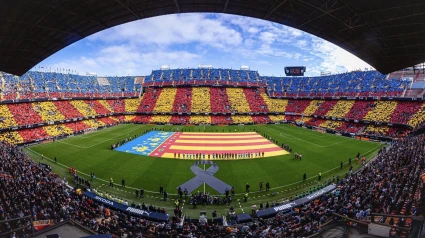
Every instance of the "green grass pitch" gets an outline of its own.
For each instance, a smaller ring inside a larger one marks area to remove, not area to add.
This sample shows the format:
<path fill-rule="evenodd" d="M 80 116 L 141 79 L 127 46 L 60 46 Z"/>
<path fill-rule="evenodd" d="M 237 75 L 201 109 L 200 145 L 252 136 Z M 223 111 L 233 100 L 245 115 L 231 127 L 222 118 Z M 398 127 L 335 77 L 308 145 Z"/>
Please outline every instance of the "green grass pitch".
<path fill-rule="evenodd" d="M 154 128 L 169 131 L 188 129 L 192 131 L 242 131 L 257 130 L 270 136 L 279 142 L 288 144 L 295 152 L 303 154 L 302 161 L 292 159 L 292 155 L 286 155 L 259 159 L 224 161 L 215 161 L 219 166 L 219 170 L 214 176 L 235 187 L 237 198 L 241 198 L 247 182 L 252 186 L 248 204 L 233 204 L 246 212 L 253 203 L 278 200 L 287 198 L 316 185 L 318 172 L 322 172 L 322 182 L 337 175 L 344 175 L 348 170 L 348 157 L 354 158 L 358 152 L 370 159 L 376 154 L 380 147 L 380 143 L 361 141 L 345 137 L 322 133 L 286 124 L 276 125 L 234 126 L 168 126 L 124 124 L 90 133 L 52 142 L 30 146 L 27 151 L 34 160 L 47 162 L 52 165 L 54 171 L 72 181 L 67 171 L 66 166 L 74 166 L 78 171 L 86 174 L 95 173 L 96 178 L 92 186 L 113 194 L 134 201 L 134 188 L 144 188 L 147 196 L 142 201 L 171 209 L 173 205 L 172 201 L 166 202 L 161 201 L 158 193 L 160 184 L 171 194 L 177 194 L 176 187 L 190 179 L 194 176 L 189 168 L 195 161 L 149 157 L 110 150 L 111 145 L 131 135 L 139 134 L 150 128 Z M 123 176 L 126 181 L 127 189 L 121 189 L 119 185 L 113 189 L 106 186 L 111 176 L 116 184 L 120 184 Z M 270 182 L 272 192 L 259 192 L 259 182 Z M 224 214 L 226 206 L 198 206 L 198 210 L 221 210 Z M 200 186 L 196 191 L 207 191 L 213 194 L 217 192 L 207 186 Z M 57 164 L 53 164 L 46 159 L 42 160 L 40 154 L 51 159 L 57 157 Z M 307 182 L 302 182 L 302 177 L 305 172 L 308 178 Z M 361 165 L 356 165 L 353 158 L 354 169 L 358 169 Z M 340 169 L 340 161 L 345 163 L 344 168 Z M 193 216 L 197 213 L 192 211 Z"/>

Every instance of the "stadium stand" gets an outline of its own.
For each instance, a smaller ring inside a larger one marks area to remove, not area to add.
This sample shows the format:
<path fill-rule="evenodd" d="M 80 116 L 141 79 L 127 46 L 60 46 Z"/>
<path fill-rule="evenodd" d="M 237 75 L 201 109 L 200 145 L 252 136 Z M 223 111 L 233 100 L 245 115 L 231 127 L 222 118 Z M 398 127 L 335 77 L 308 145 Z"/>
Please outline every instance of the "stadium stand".
<path fill-rule="evenodd" d="M 173 107 L 173 103 L 172 103 L 175 99 L 177 91 L 177 88 L 163 88 L 157 100 L 156 101 L 155 108 L 154 106 L 153 112 L 161 113 L 165 113 L 172 112 Z"/>
<path fill-rule="evenodd" d="M 288 103 L 288 100 L 286 99 L 278 99 L 270 98 L 266 93 L 262 92 L 261 95 L 262 98 L 267 106 L 269 112 L 285 112 L 285 109 Z"/>
<path fill-rule="evenodd" d="M 397 102 L 395 101 L 377 101 L 377 102 L 374 106 L 363 119 L 364 120 L 382 122 L 389 122 L 392 114 L 396 108 L 397 106 Z"/>
<path fill-rule="evenodd" d="M 192 90 L 191 112 L 198 113 L 207 113 L 211 112 L 210 93 L 210 89 L 207 87 L 193 87 Z"/>
<path fill-rule="evenodd" d="M 255 71 L 245 71 L 222 69 L 179 69 L 153 71 L 152 75 L 147 77 L 144 92 L 141 97 L 127 98 L 115 98 L 125 96 L 137 96 L 142 82 L 132 77 L 108 77 L 84 76 L 69 74 L 31 71 L 20 77 L 4 73 L 0 74 L 3 99 L 45 98 L 38 102 L 25 102 L 4 104 L 0 104 L 0 129 L 9 130 L 13 128 L 22 130 L 27 127 L 44 126 L 52 122 L 59 123 L 84 117 L 100 117 L 94 121 L 77 123 L 70 130 L 76 132 L 87 129 L 100 127 L 121 122 L 141 123 L 204 124 L 257 123 L 261 124 L 287 121 L 301 123 L 347 133 L 387 135 L 403 135 L 411 129 L 404 127 L 393 128 L 393 124 L 409 125 L 413 128 L 421 125 L 425 119 L 423 115 L 423 101 L 402 101 L 371 99 L 321 99 L 273 98 L 269 96 L 354 96 L 388 96 L 406 89 L 409 83 L 405 78 L 392 75 L 387 78 L 375 71 L 359 71 L 327 76 L 290 78 L 286 77 L 262 77 Z M 30 130 L 26 130 L 24 139 L 17 138 L 15 142 L 37 140 L 35 136 L 27 136 Z M 377 125 L 363 126 L 363 120 L 382 123 L 389 123 L 392 125 Z M 321 117 L 356 121 L 322 121 Z M 241 113 L 246 115 L 225 116 L 221 113 Z M 42 129 L 34 134 L 45 135 Z M 170 113 L 183 113 L 183 115 L 167 115 Z M 85 99 L 71 99 L 71 97 L 85 97 Z M 189 116 L 184 113 L 202 113 Z M 152 115 L 152 113 L 160 113 L 165 115 Z M 267 115 L 254 115 L 258 113 L 266 113 Z M 111 114 L 115 117 L 102 117 Z M 163 86 L 169 87 L 153 87 L 152 85 Z M 60 97 L 66 100 L 55 100 Z M 50 97 L 53 101 L 45 101 Z M 60 134 L 53 130 L 54 135 Z M 104 98 L 90 98 L 99 96 Z"/>
<path fill-rule="evenodd" d="M 225 88 L 218 88 L 212 87 L 214 88 L 210 88 L 210 98 L 211 112 L 218 113 L 227 113 L 231 112 L 231 108 L 229 100 L 228 95 Z"/>
<path fill-rule="evenodd" d="M 421 160 L 424 156 L 425 137 L 422 135 L 406 137 L 404 140 L 396 141 L 392 147 L 387 150 L 380 150 L 376 159 L 357 173 L 349 174 L 344 178 L 334 181 L 338 186 L 335 191 L 323 194 L 304 205 L 291 208 L 289 212 L 279 212 L 273 217 L 266 219 L 258 219 L 257 223 L 236 225 L 233 229 L 220 226 L 216 226 L 212 229 L 202 223 L 194 224 L 184 221 L 180 228 L 174 222 L 170 222 L 170 229 L 164 229 L 164 224 L 146 220 L 106 207 L 74 190 L 67 188 L 56 174 L 47 172 L 39 165 L 34 162 L 23 152 L 19 148 L 10 146 L 5 143 L 0 143 L 0 153 L 7 156 L 0 156 L 0 165 L 3 171 L 11 175 L 7 180 L 0 179 L 0 188 L 4 191 L 10 191 L 1 197 L 2 207 L 7 212 L 2 216 L 11 221 L 6 227 L 0 227 L 1 231 L 15 229 L 22 225 L 22 221 L 16 222 L 11 219 L 31 215 L 40 220 L 49 219 L 56 223 L 69 218 L 82 225 L 99 233 L 107 233 L 119 237 L 132 235 L 137 236 L 163 235 L 190 236 L 212 236 L 216 235 L 225 236 L 256 236 L 267 235 L 291 237 L 304 237 L 319 232 L 320 226 L 333 219 L 339 221 L 338 216 L 333 217 L 333 213 L 358 221 L 364 221 L 373 213 L 401 215 L 417 214 L 425 207 L 425 201 L 420 198 L 424 195 L 423 184 L 419 176 L 425 172 L 425 164 Z M 412 221 L 401 219 L 384 219 L 381 223 L 394 225 L 393 233 L 403 236 L 403 231 L 396 227 L 409 228 Z M 31 233 L 30 229 L 17 230 L 16 237 L 24 237 Z M 110 220 L 106 223 L 98 223 L 93 221 L 101 218 Z M 394 183 L 396 187 L 403 185 L 404 189 L 393 189 Z M 54 201 L 46 206 L 45 199 Z M 47 179 L 48 183 L 40 182 Z M 179 219 L 177 215 L 173 219 Z"/>
<path fill-rule="evenodd" d="M 192 124 L 211 124 L 211 117 L 207 115 L 194 115 L 190 116 L 190 118 L 189 123 Z"/>
<path fill-rule="evenodd" d="M 324 100 L 312 100 L 308 106 L 305 109 L 302 113 L 305 116 L 309 116 L 314 115 L 314 113 L 321 107 L 324 102 Z M 330 109 L 328 108 L 324 109 L 326 110 L 326 111 Z M 323 104 L 326 105 L 328 104 Z"/>
<path fill-rule="evenodd" d="M 250 112 L 267 112 L 269 111 L 262 96 L 261 95 L 261 90 L 259 90 L 248 88 L 244 88 L 243 91 L 245 95 L 247 101 L 249 105 Z"/>
<path fill-rule="evenodd" d="M 65 119 L 65 115 L 64 117 L 52 102 L 37 102 L 32 105 L 35 111 L 39 114 L 42 119 L 43 122 L 51 122 L 63 120 Z"/>
<path fill-rule="evenodd" d="M 338 100 L 331 110 L 328 111 L 325 116 L 330 117 L 341 118 L 345 118 L 345 116 L 353 106 L 353 104 L 356 102 L 353 100 Z"/>
<path fill-rule="evenodd" d="M 96 115 L 96 111 L 82 100 L 73 100 L 69 102 L 82 114 L 82 115 L 86 117 L 90 116 L 94 116 Z"/>
<path fill-rule="evenodd" d="M 15 120 L 7 105 L 3 105 L 5 104 L 1 105 L 0 106 L 0 129 L 13 127 L 19 126 L 18 125 Z"/>
<path fill-rule="evenodd" d="M 355 120 L 360 120 L 364 118 L 368 113 L 371 109 L 375 107 L 375 101 L 364 101 L 358 100 L 360 101 L 355 101 L 355 102 L 349 111 L 345 116 L 345 118 L 347 118 Z"/>
<path fill-rule="evenodd" d="M 83 114 L 78 111 L 70 102 L 71 101 L 53 101 L 53 103 L 58 109 L 62 115 L 64 115 L 66 119 L 71 119 L 76 118 L 83 117 Z"/>
<path fill-rule="evenodd" d="M 244 89 L 242 88 L 226 88 L 227 95 L 229 100 L 232 111 L 232 112 L 243 113 L 247 113 L 251 112 L 249 104 L 246 97 L 244 93 Z"/>
<path fill-rule="evenodd" d="M 177 92 L 176 92 L 174 97 L 175 97 L 174 101 L 172 110 L 169 111 L 173 112 L 182 113 L 187 113 L 191 111 L 192 97 L 192 88 L 190 87 L 179 87 L 181 88 L 177 88 Z"/>
<path fill-rule="evenodd" d="M 231 117 L 233 122 L 233 123 L 238 124 L 250 124 L 254 122 L 251 116 L 247 115 L 235 115 Z"/>
<path fill-rule="evenodd" d="M 150 118 L 149 123 L 163 124 L 167 124 L 170 123 L 171 115 L 154 115 Z"/>

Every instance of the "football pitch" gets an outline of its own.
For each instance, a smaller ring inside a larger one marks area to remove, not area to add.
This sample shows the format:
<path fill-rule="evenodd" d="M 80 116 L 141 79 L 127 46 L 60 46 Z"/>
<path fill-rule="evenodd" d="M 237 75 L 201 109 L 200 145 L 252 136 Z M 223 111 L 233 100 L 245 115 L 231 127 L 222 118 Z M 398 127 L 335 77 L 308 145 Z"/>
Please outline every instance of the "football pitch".
<path fill-rule="evenodd" d="M 195 145 L 185 146 L 172 144 L 166 157 L 147 156 L 129 151 L 112 150 L 111 145 L 119 142 L 128 137 L 133 136 L 143 142 L 142 137 L 149 134 L 148 130 L 164 134 L 164 141 L 157 140 L 159 146 L 152 148 L 145 146 L 142 152 L 146 150 L 158 151 L 171 136 L 165 138 L 168 134 L 179 135 L 186 133 L 186 138 L 180 138 L 183 142 L 196 144 L 198 139 L 203 141 L 200 148 L 210 148 L 214 145 L 221 149 L 225 144 L 210 144 L 209 138 L 201 136 L 210 133 L 225 142 L 219 134 L 232 136 L 237 138 L 237 143 L 243 143 L 239 135 L 250 135 L 259 134 L 257 138 L 246 138 L 250 142 L 255 141 L 261 146 L 270 142 L 265 140 L 272 138 L 279 146 L 283 143 L 292 148 L 292 152 L 302 154 L 302 160 L 294 160 L 292 154 L 287 153 L 271 154 L 267 157 L 255 156 L 238 159 L 220 159 L 212 160 L 218 169 L 212 176 L 230 186 L 235 187 L 236 198 L 242 198 L 247 182 L 251 186 L 248 203 L 239 202 L 235 199 L 232 205 L 244 212 L 250 212 L 249 208 L 252 203 L 271 202 L 288 198 L 317 185 L 318 181 L 317 174 L 322 173 L 322 183 L 338 175 L 343 176 L 348 172 L 348 157 L 354 158 L 352 163 L 355 170 L 361 167 L 360 163 L 356 164 L 354 159 L 358 152 L 369 160 L 375 156 L 382 144 L 329 134 L 325 134 L 315 131 L 286 124 L 274 125 L 230 126 L 169 126 L 124 124 L 87 134 L 75 136 L 52 142 L 39 144 L 28 147 L 26 151 L 34 160 L 50 164 L 55 172 L 72 182 L 72 177 L 68 174 L 67 167 L 72 166 L 87 179 L 92 171 L 96 176 L 91 186 L 101 190 L 137 203 L 144 203 L 172 209 L 174 204 L 172 200 L 177 192 L 177 187 L 191 180 L 196 176 L 191 168 L 198 159 L 174 159 L 173 148 L 183 148 L 188 151 Z M 202 183 L 192 191 L 208 192 L 214 195 L 220 193 L 206 183 Z M 208 205 L 198 206 L 197 210 L 215 210 L 225 212 L 226 206 Z M 160 185 L 167 189 L 171 199 L 167 202 L 161 201 L 162 196 L 158 194 Z M 134 188 L 145 190 L 145 198 L 135 200 Z M 259 182 L 270 183 L 270 192 L 259 191 Z M 200 170 L 208 170 L 211 164 L 199 165 Z M 113 189 L 108 186 L 111 177 L 116 185 Z M 121 178 L 126 180 L 126 188 L 121 188 Z M 305 172 L 308 179 L 303 183 L 302 179 Z M 51 161 L 54 157 L 58 158 L 56 164 Z M 340 169 L 341 160 L 345 165 Z M 191 208 L 185 200 L 187 209 Z M 188 141 L 189 137 L 195 141 Z M 259 145 L 250 145 L 254 148 Z M 193 215 L 198 214 L 192 210 Z M 262 136 L 266 135 L 267 139 Z"/>

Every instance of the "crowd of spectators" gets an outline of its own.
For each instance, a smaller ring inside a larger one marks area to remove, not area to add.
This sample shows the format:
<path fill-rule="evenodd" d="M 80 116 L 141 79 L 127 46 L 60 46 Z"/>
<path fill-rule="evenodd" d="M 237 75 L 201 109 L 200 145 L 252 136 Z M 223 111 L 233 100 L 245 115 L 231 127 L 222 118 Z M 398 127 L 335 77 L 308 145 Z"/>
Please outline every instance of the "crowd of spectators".
<path fill-rule="evenodd" d="M 419 176 L 425 172 L 425 135 L 403 137 L 392 145 L 389 149 L 381 149 L 376 159 L 367 164 L 357 173 L 347 172 L 345 178 L 338 178 L 334 180 L 338 189 L 315 199 L 308 203 L 278 214 L 270 219 L 257 218 L 253 222 L 225 227 L 217 223 L 193 223 L 189 220 L 182 222 L 178 211 L 167 223 L 160 223 L 152 222 L 117 211 L 108 208 L 82 195 L 64 184 L 60 177 L 34 162 L 17 147 L 9 145 L 4 142 L 0 143 L 0 192 L 0 220 L 8 220 L 19 217 L 30 216 L 35 220 L 51 219 L 56 223 L 70 218 L 99 233 L 109 233 L 119 237 L 140 237 L 144 235 L 157 235 L 209 236 L 220 235 L 247 236 L 292 237 L 306 236 L 320 231 L 323 224 L 330 221 L 333 213 L 363 221 L 372 213 L 382 213 L 383 217 L 380 222 L 409 228 L 411 220 L 386 218 L 385 214 L 419 215 L 423 214 L 425 206 L 425 194 L 424 185 Z M 189 196 L 198 204 L 207 203 L 214 203 L 221 204 L 230 202 L 219 197 L 209 196 L 202 193 L 195 193 Z M 28 219 L 0 223 L 0 233 L 6 232 L 30 223 Z M 18 237 L 26 237 L 32 230 L 28 228 L 16 232 L 13 236 Z M 252 209 L 256 210 L 267 208 L 262 206 L 258 207 L 254 204 Z M 149 207 L 133 204 L 137 207 Z"/>

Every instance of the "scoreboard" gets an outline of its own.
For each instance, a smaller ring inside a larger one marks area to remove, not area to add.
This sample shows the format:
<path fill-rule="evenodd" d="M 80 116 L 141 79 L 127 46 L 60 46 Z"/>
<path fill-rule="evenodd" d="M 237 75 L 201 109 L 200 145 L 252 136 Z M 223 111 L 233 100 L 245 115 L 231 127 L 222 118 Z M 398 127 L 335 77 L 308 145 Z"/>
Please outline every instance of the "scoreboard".
<path fill-rule="evenodd" d="M 289 67 L 285 67 L 285 72 L 286 76 L 304 76 L 305 70 L 306 72 L 306 67 L 304 66 L 291 66 Z"/>

